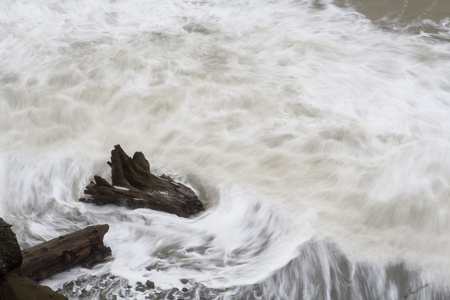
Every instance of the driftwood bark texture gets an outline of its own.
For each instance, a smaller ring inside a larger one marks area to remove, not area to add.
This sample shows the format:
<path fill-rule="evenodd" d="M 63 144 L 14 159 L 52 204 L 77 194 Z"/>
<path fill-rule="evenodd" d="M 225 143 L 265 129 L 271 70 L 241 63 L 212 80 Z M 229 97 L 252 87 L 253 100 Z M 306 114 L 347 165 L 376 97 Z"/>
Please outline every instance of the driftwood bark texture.
<path fill-rule="evenodd" d="M 189 187 L 176 182 L 166 175 L 156 176 L 150 172 L 150 165 L 142 152 L 136 152 L 132 158 L 128 156 L 120 146 L 116 145 L 111 153 L 111 162 L 108 162 L 111 168 L 112 176 L 112 184 L 109 184 L 106 180 L 99 176 L 94 176 L 95 182 L 90 183 L 86 188 L 85 193 L 88 197 L 80 199 L 81 202 L 93 203 L 100 205 L 111 204 L 127 207 L 132 209 L 143 208 L 147 208 L 174 214 L 183 217 L 188 217 L 196 214 L 204 210 L 203 204 Z"/>
<path fill-rule="evenodd" d="M 23 275 L 33 280 L 38 281 L 45 279 L 55 274 L 79 265 L 85 266 L 89 266 L 96 262 L 100 261 L 111 255 L 111 249 L 103 245 L 103 237 L 110 227 L 107 225 L 98 225 L 94 226 L 90 226 L 86 228 L 64 236 L 59 237 L 39 245 L 26 249 L 22 251 L 23 260 L 21 269 Z"/>

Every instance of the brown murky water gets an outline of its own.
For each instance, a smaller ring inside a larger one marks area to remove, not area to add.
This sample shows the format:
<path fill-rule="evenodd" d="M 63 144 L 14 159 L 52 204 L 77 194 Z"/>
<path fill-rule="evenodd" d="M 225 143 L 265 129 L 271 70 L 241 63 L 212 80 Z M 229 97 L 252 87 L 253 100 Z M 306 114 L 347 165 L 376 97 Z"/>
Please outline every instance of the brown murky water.
<path fill-rule="evenodd" d="M 427 19 L 434 21 L 438 23 L 450 17 L 450 1 L 446 0 L 364 0 L 336 0 L 335 3 L 342 6 L 351 6 L 364 15 L 373 20 L 387 19 L 394 20 L 400 23 L 406 24 Z"/>

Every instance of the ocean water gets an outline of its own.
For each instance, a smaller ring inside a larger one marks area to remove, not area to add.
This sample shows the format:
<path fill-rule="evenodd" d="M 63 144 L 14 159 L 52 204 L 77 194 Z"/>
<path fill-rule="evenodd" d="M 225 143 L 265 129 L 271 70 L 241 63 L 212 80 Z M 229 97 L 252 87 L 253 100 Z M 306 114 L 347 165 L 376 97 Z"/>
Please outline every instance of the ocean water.
<path fill-rule="evenodd" d="M 4 0 L 0 2 L 0 216 L 11 224 L 23 249 L 92 224 L 110 224 L 104 243 L 112 248 L 113 257 L 91 269 L 76 268 L 42 282 L 76 299 L 450 299 L 450 8 L 447 0 L 402 1 L 324 0 L 136 0 L 132 1 Z M 129 155 L 141 150 L 150 162 L 153 174 L 167 174 L 193 188 L 208 210 L 189 219 L 154 211 L 79 203 L 86 185 L 97 175 L 110 179 L 108 160 L 114 145 L 119 143 Z"/>

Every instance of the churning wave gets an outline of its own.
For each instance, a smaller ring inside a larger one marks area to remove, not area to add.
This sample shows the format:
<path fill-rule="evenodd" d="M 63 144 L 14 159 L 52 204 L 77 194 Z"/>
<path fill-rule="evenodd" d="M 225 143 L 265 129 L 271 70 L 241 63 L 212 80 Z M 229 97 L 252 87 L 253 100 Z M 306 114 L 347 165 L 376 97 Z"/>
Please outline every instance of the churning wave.
<path fill-rule="evenodd" d="M 91 224 L 107 223 L 111 225 L 104 242 L 113 249 L 113 258 L 91 269 L 76 268 L 45 282 L 74 299 L 105 296 L 108 300 L 120 296 L 139 299 L 173 297 L 199 299 L 448 299 L 449 242 L 450 114 L 450 46 L 448 42 L 448 5 L 443 1 L 403 1 L 403 6 L 385 2 L 339 1 L 175 1 L 7 1 L 0 3 L 0 216 L 13 225 L 22 249 Z M 192 187 L 209 208 L 205 213 L 186 221 L 160 212 L 88 205 L 77 201 L 95 173 L 109 179 L 107 162 L 112 146 L 119 143 L 130 152 L 141 151 L 149 158 L 154 173 L 166 173 Z"/>

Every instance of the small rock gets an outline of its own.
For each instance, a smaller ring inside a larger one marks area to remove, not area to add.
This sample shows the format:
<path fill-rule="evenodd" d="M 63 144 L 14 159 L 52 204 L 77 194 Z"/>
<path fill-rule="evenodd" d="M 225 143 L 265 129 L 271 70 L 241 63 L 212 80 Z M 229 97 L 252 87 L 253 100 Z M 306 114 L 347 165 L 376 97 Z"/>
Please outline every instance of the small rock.
<path fill-rule="evenodd" d="M 89 294 L 87 290 L 86 289 L 82 289 L 80 296 L 83 297 L 87 297 Z"/>
<path fill-rule="evenodd" d="M 175 295 L 173 294 L 175 294 L 180 291 L 179 290 L 178 288 L 172 288 L 169 292 L 166 297 L 166 299 L 171 299 L 171 300 L 175 299 Z"/>
<path fill-rule="evenodd" d="M 155 285 L 154 282 L 153 282 L 149 280 L 147 280 L 146 283 L 146 287 L 149 289 L 155 289 Z"/>
<path fill-rule="evenodd" d="M 146 287 L 141 283 L 143 282 L 137 282 L 137 287 L 136 285 L 135 290 L 140 292 L 144 292 L 146 291 Z"/>

